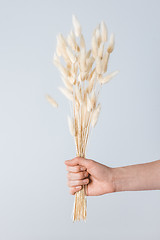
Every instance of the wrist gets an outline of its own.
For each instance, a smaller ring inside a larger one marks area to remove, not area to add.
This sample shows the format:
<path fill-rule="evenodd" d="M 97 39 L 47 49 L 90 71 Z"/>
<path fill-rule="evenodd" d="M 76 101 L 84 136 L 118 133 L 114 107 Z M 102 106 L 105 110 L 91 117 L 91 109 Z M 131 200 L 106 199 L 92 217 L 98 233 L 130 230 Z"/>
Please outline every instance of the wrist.
<path fill-rule="evenodd" d="M 118 168 L 113 168 L 112 171 L 113 176 L 112 179 L 113 184 L 114 192 L 126 191 L 129 190 L 129 185 L 131 185 L 133 180 L 130 175 L 129 175 L 126 167 L 116 167 Z"/>

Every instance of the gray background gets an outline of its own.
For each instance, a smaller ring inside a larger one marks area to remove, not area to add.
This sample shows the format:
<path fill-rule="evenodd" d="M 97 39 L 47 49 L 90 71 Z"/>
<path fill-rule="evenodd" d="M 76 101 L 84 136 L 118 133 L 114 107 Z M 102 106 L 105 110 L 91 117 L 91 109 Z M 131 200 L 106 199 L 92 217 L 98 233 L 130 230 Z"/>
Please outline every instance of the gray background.
<path fill-rule="evenodd" d="M 98 197 L 88 197 L 88 212 L 87 223 L 72 223 L 71 216 L 74 197 L 70 195 L 68 190 L 64 160 L 75 157 L 75 149 L 73 140 L 69 133 L 66 118 L 69 111 L 69 104 L 58 90 L 58 86 L 62 85 L 58 71 L 52 64 L 52 58 L 56 45 L 56 36 L 60 31 L 66 36 L 72 27 L 71 19 L 72 13 L 76 14 L 82 26 L 85 38 L 89 48 L 91 35 L 93 30 L 102 19 L 108 26 L 109 34 L 114 31 L 116 38 L 115 52 L 111 55 L 108 71 L 120 70 L 119 74 L 102 89 L 100 100 L 102 104 L 102 111 L 97 125 L 92 134 L 87 152 L 88 157 L 112 167 L 121 166 L 152 161 L 160 159 L 160 70 L 159 66 L 160 48 L 160 28 L 159 1 L 100 1 L 63 1 L 43 0 L 14 1 L 0 0 L 0 7 L 0 240 L 16 240 L 85 239 L 135 239 L 151 239 L 158 240 L 160 236 L 160 205 L 160 191 L 128 192 L 116 193 Z M 59 109 L 52 108 L 44 97 L 47 92 L 59 102 Z"/>

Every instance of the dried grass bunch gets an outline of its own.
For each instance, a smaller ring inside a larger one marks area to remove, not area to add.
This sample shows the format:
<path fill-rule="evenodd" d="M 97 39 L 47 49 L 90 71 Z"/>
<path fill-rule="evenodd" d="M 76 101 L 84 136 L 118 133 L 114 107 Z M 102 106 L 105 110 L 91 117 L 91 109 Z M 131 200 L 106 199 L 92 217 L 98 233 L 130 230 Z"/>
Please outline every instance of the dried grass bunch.
<path fill-rule="evenodd" d="M 71 30 L 66 39 L 61 33 L 57 37 L 57 45 L 53 60 L 55 66 L 59 69 L 64 86 L 59 88 L 63 95 L 72 103 L 73 107 L 72 116 L 68 116 L 68 123 L 70 132 L 74 139 L 76 147 L 76 156 L 85 157 L 87 143 L 90 131 L 91 128 L 95 127 L 101 110 L 101 105 L 98 101 L 99 93 L 102 85 L 109 82 L 111 78 L 115 76 L 118 72 L 118 71 L 113 72 L 106 76 L 109 58 L 114 48 L 114 36 L 112 33 L 106 48 L 105 44 L 108 40 L 108 34 L 106 25 L 103 21 L 97 26 L 93 32 L 91 42 L 91 49 L 87 50 L 85 41 L 80 24 L 76 17 L 73 14 L 72 19 L 74 30 Z M 86 220 L 86 188 L 84 185 L 82 189 L 75 194 L 75 198 L 73 218 L 74 221 L 79 220 Z M 55 106 L 57 105 L 52 98 L 48 96 L 48 100 Z M 63 65 L 59 57 L 63 58 L 64 63 Z"/>

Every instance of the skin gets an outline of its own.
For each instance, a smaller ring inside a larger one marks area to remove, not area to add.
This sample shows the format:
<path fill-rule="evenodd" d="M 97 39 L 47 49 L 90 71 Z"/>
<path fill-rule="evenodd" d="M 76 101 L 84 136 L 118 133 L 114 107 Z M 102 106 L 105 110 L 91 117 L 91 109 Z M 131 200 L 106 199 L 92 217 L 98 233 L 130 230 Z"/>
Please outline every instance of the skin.
<path fill-rule="evenodd" d="M 68 186 L 70 190 L 70 194 L 74 195 L 78 191 L 82 188 L 83 185 L 87 185 L 87 196 L 96 196 L 114 192 L 129 191 L 152 190 L 160 190 L 160 160 L 148 163 L 127 166 L 123 167 L 111 168 L 105 165 L 99 163 L 93 160 L 79 157 L 69 160 L 65 161 L 66 169 L 68 172 L 67 176 L 68 180 Z"/>

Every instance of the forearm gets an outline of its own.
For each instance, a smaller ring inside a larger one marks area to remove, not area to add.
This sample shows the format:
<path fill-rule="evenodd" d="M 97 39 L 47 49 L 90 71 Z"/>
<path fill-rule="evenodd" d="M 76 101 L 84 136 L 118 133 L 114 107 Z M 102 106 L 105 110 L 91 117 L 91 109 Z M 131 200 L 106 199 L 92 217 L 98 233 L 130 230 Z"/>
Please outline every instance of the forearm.
<path fill-rule="evenodd" d="M 122 167 L 112 169 L 113 175 L 113 182 L 115 190 L 115 192 L 126 191 L 131 191 L 150 190 L 160 190 L 160 160 L 156 161 L 150 163 L 140 164 Z"/>

